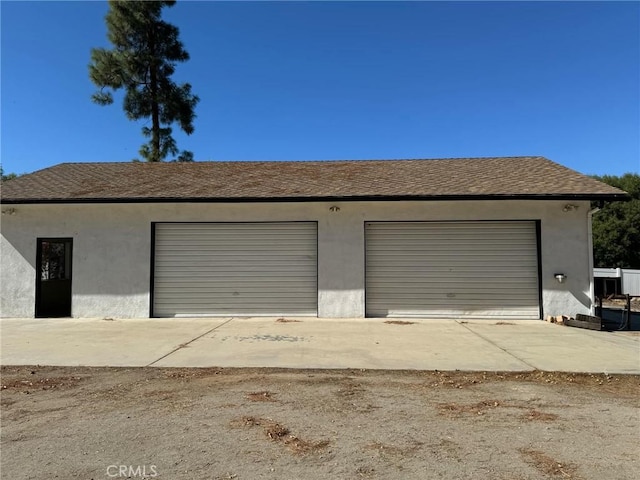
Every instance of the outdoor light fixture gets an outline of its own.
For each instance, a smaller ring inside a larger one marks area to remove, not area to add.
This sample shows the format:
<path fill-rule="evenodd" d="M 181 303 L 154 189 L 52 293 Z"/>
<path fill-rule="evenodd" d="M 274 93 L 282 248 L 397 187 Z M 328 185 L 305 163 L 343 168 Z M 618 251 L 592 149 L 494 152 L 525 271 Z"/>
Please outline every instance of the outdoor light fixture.
<path fill-rule="evenodd" d="M 573 211 L 578 209 L 578 206 L 573 204 L 566 204 L 563 208 L 563 212 L 568 212 Z"/>
<path fill-rule="evenodd" d="M 561 273 L 557 273 L 555 274 L 554 275 L 555 279 L 560 283 L 563 283 L 566 279 L 567 278 L 565 274 Z"/>
<path fill-rule="evenodd" d="M 333 206 L 329 207 L 329 210 L 333 212 L 337 212 L 340 211 L 340 207 L 336 206 Z"/>
<path fill-rule="evenodd" d="M 3 209 L 1 213 L 3 214 L 1 215 L 14 215 L 16 214 L 16 210 L 13 208 L 6 208 L 8 209 Z"/>

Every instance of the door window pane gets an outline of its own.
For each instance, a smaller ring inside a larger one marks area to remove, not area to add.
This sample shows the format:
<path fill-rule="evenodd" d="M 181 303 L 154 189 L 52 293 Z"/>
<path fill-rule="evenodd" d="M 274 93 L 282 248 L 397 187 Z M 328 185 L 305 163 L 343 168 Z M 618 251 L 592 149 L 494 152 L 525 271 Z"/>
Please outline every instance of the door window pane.
<path fill-rule="evenodd" d="M 69 266 L 70 258 L 69 252 L 70 246 L 70 242 L 64 242 L 42 241 L 40 280 L 52 280 L 69 279 L 70 270 Z"/>

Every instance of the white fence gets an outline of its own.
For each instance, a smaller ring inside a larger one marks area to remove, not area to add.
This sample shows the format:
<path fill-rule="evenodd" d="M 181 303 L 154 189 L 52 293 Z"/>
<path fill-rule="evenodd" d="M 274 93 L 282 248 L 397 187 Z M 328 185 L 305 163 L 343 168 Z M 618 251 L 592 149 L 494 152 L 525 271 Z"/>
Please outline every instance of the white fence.
<path fill-rule="evenodd" d="M 621 293 L 636 296 L 640 296 L 640 270 L 636 270 L 615 268 L 594 268 L 594 278 L 621 278 Z"/>

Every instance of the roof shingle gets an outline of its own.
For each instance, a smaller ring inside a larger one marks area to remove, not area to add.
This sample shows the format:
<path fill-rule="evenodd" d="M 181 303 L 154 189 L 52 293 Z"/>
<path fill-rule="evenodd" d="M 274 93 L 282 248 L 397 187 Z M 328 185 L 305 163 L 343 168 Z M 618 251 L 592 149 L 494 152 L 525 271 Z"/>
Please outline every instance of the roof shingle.
<path fill-rule="evenodd" d="M 530 198 L 621 199 L 627 196 L 625 192 L 569 169 L 542 157 L 500 157 L 451 159 L 266 162 L 118 163 L 65 163 L 28 174 L 4 183 L 0 194 L 3 203 L 139 202 L 152 201 L 246 201 L 336 199 L 350 200 L 367 199 L 427 199 Z"/>

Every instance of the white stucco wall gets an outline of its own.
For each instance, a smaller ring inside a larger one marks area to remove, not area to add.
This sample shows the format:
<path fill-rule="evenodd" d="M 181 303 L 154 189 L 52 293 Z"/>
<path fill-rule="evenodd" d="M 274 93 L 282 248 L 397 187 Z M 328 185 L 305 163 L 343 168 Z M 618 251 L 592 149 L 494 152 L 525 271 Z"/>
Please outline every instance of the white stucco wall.
<path fill-rule="evenodd" d="M 77 317 L 149 317 L 150 284 L 151 222 L 184 221 L 214 222 L 221 221 L 318 221 L 318 293 L 319 317 L 364 317 L 364 221 L 491 220 L 541 220 L 542 282 L 544 315 L 590 313 L 590 292 L 589 249 L 587 223 L 588 202 L 570 202 L 578 206 L 576 210 L 563 212 L 566 201 L 465 201 L 403 202 L 384 202 L 209 204 L 160 204 L 28 205 L 11 205 L 16 214 L 2 216 L 0 251 L 0 317 L 34 317 L 36 238 L 41 237 L 73 237 L 72 316 Z M 560 285 L 552 275 L 562 272 L 567 276 L 566 282 Z M 340 211 L 329 211 L 332 205 L 338 206 Z"/>

